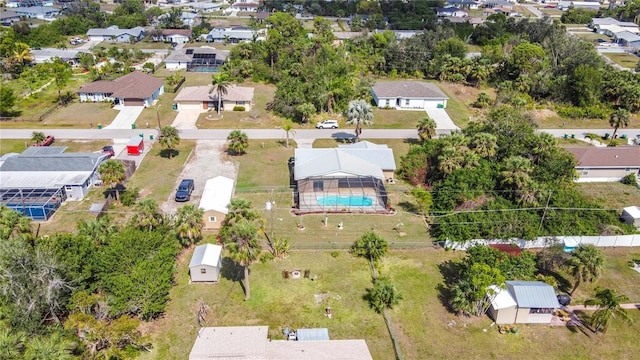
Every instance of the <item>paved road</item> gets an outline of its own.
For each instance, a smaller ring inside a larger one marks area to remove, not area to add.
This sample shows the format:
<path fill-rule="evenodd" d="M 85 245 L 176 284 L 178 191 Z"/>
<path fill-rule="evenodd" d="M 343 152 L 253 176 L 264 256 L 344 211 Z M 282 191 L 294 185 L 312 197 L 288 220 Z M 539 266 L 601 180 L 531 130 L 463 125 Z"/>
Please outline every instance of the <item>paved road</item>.
<path fill-rule="evenodd" d="M 537 18 L 543 18 L 544 16 L 544 14 L 533 5 L 529 5 L 525 4 L 526 5 L 522 5 L 529 11 L 534 14 Z"/>
<path fill-rule="evenodd" d="M 41 131 L 48 135 L 52 135 L 59 139 L 81 140 L 102 139 L 127 138 L 141 134 L 148 139 L 150 135 L 157 136 L 157 131 L 153 129 L 139 129 L 135 130 L 121 129 L 46 129 L 0 129 L 0 138 L 11 139 L 30 139 L 33 131 Z M 354 129 L 348 128 L 346 129 L 296 129 L 294 134 L 289 138 L 294 140 L 299 139 L 306 141 L 321 138 L 354 138 Z M 417 131 L 413 129 L 372 129 L 364 128 L 360 137 L 370 139 L 396 139 L 417 138 Z M 233 129 L 183 129 L 178 131 L 182 139 L 224 140 Z M 611 128 L 603 129 L 544 129 L 538 130 L 550 133 L 556 137 L 562 137 L 566 134 L 570 137 L 573 133 L 578 138 L 583 138 L 588 133 L 604 134 L 613 132 Z M 286 133 L 282 129 L 243 129 L 250 139 L 286 139 Z M 640 134 L 640 129 L 627 129 L 618 129 L 617 134 L 633 138 Z M 448 134 L 450 130 L 438 130 L 437 135 Z"/>

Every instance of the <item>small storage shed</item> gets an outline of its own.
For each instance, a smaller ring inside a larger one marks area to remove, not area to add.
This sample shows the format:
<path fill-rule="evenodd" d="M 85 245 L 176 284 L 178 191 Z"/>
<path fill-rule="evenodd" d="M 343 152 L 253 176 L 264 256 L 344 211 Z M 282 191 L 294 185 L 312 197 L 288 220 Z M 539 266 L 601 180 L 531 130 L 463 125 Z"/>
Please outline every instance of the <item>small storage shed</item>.
<path fill-rule="evenodd" d="M 204 244 L 196 247 L 189 266 L 190 270 L 190 278 L 192 282 L 218 282 L 219 277 L 222 266 L 222 247 L 214 244 Z"/>
<path fill-rule="evenodd" d="M 296 330 L 296 339 L 299 341 L 321 341 L 330 340 L 328 330 L 327 328 L 315 328 L 303 329 L 305 328 Z"/>
<path fill-rule="evenodd" d="M 508 291 L 495 285 L 489 286 L 489 292 L 488 296 L 490 300 L 491 304 L 489 308 L 489 314 L 496 324 L 513 324 L 517 313 L 517 305 L 515 301 Z"/>
<path fill-rule="evenodd" d="M 127 145 L 127 154 L 130 155 L 141 155 L 144 150 L 144 138 L 142 137 L 134 137 L 129 140 L 129 141 Z"/>
<path fill-rule="evenodd" d="M 636 227 L 640 227 L 640 207 L 636 206 L 631 206 L 629 207 L 625 207 L 622 212 L 622 217 L 627 224 L 631 225 L 635 225 Z"/>

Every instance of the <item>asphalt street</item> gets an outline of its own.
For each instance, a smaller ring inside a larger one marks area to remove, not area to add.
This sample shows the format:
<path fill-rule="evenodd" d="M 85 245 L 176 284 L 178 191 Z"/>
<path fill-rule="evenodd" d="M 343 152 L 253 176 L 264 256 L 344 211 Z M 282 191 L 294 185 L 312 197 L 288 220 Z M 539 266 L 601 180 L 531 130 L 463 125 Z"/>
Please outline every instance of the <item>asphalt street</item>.
<path fill-rule="evenodd" d="M 81 140 L 127 138 L 142 135 L 147 139 L 152 135 L 157 138 L 157 130 L 153 129 L 53 129 L 44 128 L 42 129 L 0 129 L 0 139 L 31 139 L 33 131 L 41 131 L 48 135 L 53 135 L 58 139 Z M 349 128 L 345 129 L 296 129 L 294 134 L 289 135 L 291 139 L 311 140 L 325 138 L 345 139 L 354 137 L 354 129 Z M 365 127 L 362 131 L 361 138 L 372 139 L 394 139 L 417 138 L 417 129 L 369 129 Z M 233 129 L 183 129 L 178 131 L 182 139 L 205 140 L 225 140 Z M 604 134 L 613 132 L 612 127 L 602 129 L 544 129 L 538 130 L 550 133 L 556 137 L 561 137 L 575 135 L 576 138 L 583 138 L 588 133 Z M 279 129 L 242 129 L 250 139 L 286 139 L 286 131 Z M 640 135 L 640 129 L 627 129 L 618 129 L 617 134 L 633 138 Z M 448 134 L 450 130 L 438 130 L 437 135 Z"/>

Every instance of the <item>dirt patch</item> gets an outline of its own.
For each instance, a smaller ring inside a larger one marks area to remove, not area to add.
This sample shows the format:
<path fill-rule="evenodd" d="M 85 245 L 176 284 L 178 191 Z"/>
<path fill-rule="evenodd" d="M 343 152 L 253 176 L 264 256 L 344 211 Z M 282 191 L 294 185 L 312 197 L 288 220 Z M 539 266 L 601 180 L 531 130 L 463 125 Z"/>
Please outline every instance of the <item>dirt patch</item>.
<path fill-rule="evenodd" d="M 189 203 L 199 204 L 205 185 L 206 181 L 211 178 L 218 176 L 224 176 L 235 180 L 237 173 L 236 166 L 231 162 L 223 159 L 225 140 L 198 140 L 191 156 L 185 165 L 181 174 L 176 180 L 175 186 L 176 188 L 182 179 L 194 179 L 195 187 Z M 162 210 L 167 214 L 176 212 L 178 207 L 185 204 L 173 201 L 174 193 L 172 192 L 166 202 L 161 205 Z"/>
<path fill-rule="evenodd" d="M 556 112 L 552 110 L 548 109 L 535 109 L 537 110 L 533 110 L 529 111 L 529 113 L 533 118 L 535 120 L 543 120 L 548 118 L 557 116 Z"/>
<path fill-rule="evenodd" d="M 317 304 L 321 304 L 322 302 L 326 300 L 330 297 L 329 293 L 324 293 L 322 294 L 314 294 L 315 303 Z"/>

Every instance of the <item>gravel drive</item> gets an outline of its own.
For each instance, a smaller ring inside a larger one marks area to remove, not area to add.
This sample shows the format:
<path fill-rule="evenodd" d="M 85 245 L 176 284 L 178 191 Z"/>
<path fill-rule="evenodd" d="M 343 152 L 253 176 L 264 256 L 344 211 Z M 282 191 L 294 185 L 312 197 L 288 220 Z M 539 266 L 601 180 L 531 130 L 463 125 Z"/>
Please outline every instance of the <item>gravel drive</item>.
<path fill-rule="evenodd" d="M 206 181 L 211 178 L 218 176 L 224 176 L 236 180 L 237 168 L 234 163 L 223 159 L 226 140 L 198 140 L 196 146 L 181 174 L 176 180 L 174 188 L 177 188 L 181 180 L 187 178 L 194 179 L 195 184 L 195 188 L 191 196 L 191 200 L 186 203 L 179 203 L 174 200 L 175 193 L 172 192 L 166 202 L 161 205 L 162 211 L 166 214 L 175 214 L 178 208 L 185 204 L 190 203 L 198 205 L 203 192 Z"/>

